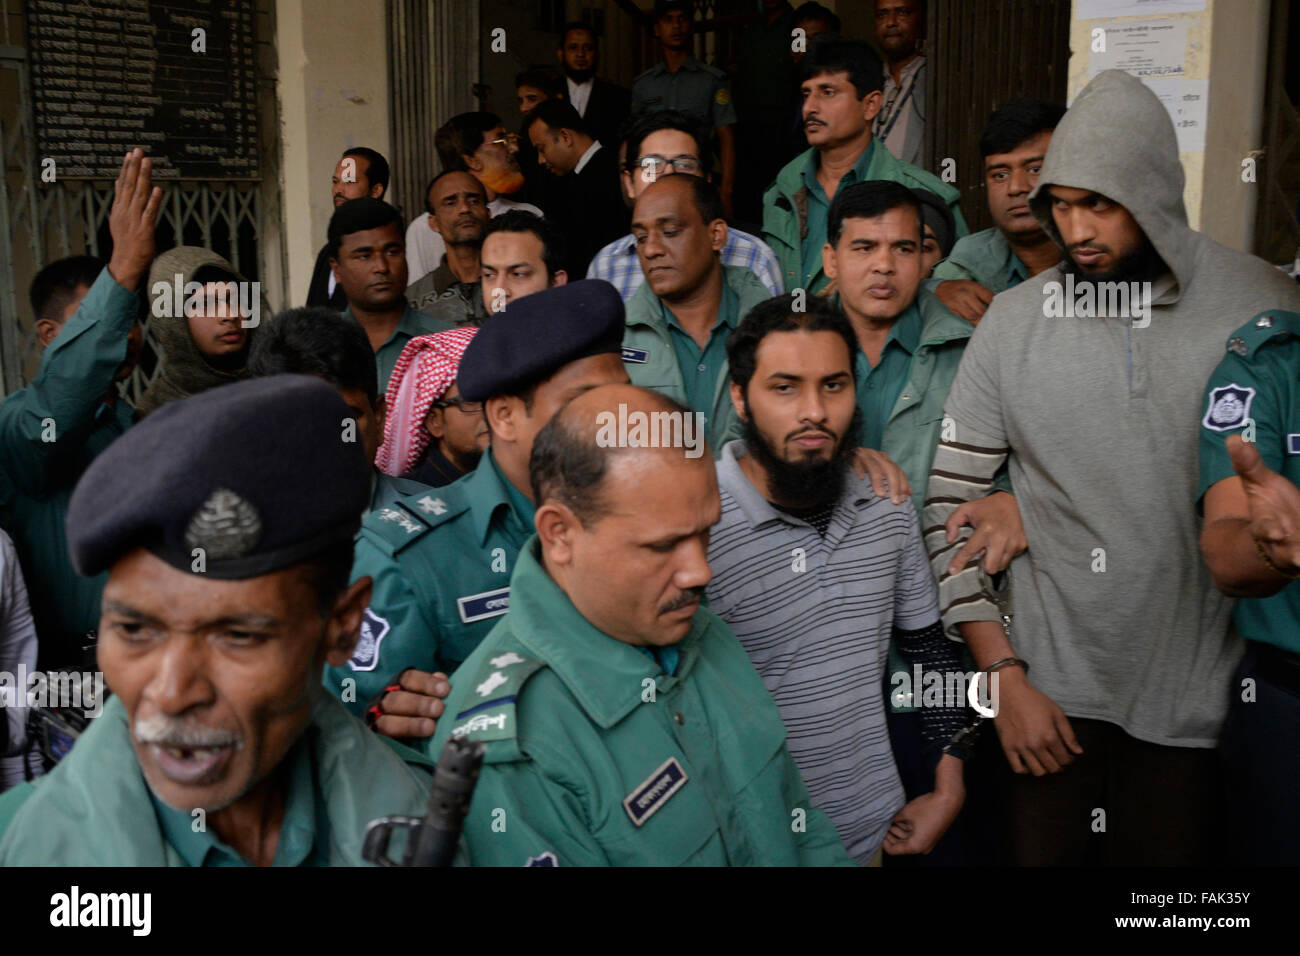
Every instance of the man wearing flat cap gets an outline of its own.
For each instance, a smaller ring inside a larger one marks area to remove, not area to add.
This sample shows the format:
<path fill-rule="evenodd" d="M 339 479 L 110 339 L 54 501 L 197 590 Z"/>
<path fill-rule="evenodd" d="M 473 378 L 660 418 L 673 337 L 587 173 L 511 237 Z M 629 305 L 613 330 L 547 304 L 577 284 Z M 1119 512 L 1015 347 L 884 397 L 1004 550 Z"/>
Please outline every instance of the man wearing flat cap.
<path fill-rule="evenodd" d="M 406 749 L 379 741 L 319 686 L 325 662 L 343 663 L 352 652 L 371 589 L 368 577 L 347 584 L 356 528 L 370 490 L 369 465 L 356 442 L 343 441 L 341 423 L 351 413 L 334 388 L 310 376 L 281 375 L 234 384 L 171 403 L 125 434 L 93 462 L 72 494 L 67 523 L 71 555 L 80 574 L 106 572 L 97 660 L 113 696 L 64 760 L 41 782 L 16 788 L 0 798 L 0 865 L 357 865 L 367 822 L 385 813 L 421 814 L 429 788 L 428 763 Z"/>
<path fill-rule="evenodd" d="M 462 356 L 457 382 L 462 400 L 481 404 L 491 433 L 490 445 L 473 471 L 454 483 L 424 495 L 412 496 L 367 515 L 358 540 L 353 578 L 373 577 L 374 590 L 362 624 L 362 638 L 350 660 L 328 669 L 324 681 L 351 711 L 365 718 L 377 731 L 394 737 L 423 738 L 433 735 L 448 688 L 446 675 L 460 665 L 509 607 L 509 583 L 520 548 L 533 530 L 533 506 L 527 468 L 534 437 L 561 406 L 575 396 L 600 385 L 629 381 L 622 361 L 623 301 L 613 286 L 601 280 L 581 280 L 515 299 L 483 325 Z"/>

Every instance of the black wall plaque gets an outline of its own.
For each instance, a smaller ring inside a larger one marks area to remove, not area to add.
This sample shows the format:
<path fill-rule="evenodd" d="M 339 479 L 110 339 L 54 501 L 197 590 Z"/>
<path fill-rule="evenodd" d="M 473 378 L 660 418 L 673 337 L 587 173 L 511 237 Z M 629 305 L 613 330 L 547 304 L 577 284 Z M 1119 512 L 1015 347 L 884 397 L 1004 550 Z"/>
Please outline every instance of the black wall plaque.
<path fill-rule="evenodd" d="M 28 41 L 38 162 L 53 158 L 58 179 L 116 179 L 126 150 L 139 145 L 153 160 L 156 180 L 259 178 L 254 25 L 254 0 L 96 0 L 27 0 Z M 196 31 L 201 29 L 205 52 L 196 52 Z"/>

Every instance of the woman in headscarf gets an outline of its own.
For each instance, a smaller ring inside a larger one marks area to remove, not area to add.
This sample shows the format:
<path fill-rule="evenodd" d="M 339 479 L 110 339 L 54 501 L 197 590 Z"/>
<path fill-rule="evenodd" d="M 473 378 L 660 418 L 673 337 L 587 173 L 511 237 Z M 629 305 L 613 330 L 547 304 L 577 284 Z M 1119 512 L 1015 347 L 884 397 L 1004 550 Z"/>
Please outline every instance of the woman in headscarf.
<path fill-rule="evenodd" d="M 447 485 L 473 470 L 490 439 L 481 403 L 462 402 L 454 380 L 464 351 L 478 329 L 463 327 L 412 338 L 401 352 L 387 387 L 384 439 L 376 458 L 376 466 L 386 474 L 408 478 L 435 487 Z"/>

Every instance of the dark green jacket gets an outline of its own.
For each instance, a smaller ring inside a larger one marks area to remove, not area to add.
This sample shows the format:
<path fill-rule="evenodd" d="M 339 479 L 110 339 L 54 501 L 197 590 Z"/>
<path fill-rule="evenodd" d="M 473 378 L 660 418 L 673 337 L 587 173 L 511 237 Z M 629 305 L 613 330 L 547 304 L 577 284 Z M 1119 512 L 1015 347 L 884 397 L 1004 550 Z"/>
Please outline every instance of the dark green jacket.
<path fill-rule="evenodd" d="M 0 795 L 0 866 L 185 866 L 179 852 L 166 840 L 134 751 L 121 698 L 113 697 L 63 761 L 47 776 Z M 365 828 L 372 819 L 389 814 L 424 815 L 431 779 L 430 775 L 407 764 L 399 753 L 426 769 L 429 763 L 408 750 L 387 743 L 345 712 L 323 689 L 318 693 L 310 724 L 296 745 L 310 748 L 320 825 L 314 837 L 320 844 L 313 856 L 328 865 L 354 866 L 363 863 L 360 851 Z"/>
<path fill-rule="evenodd" d="M 20 558 L 40 642 L 39 667 L 63 667 L 76 663 L 86 630 L 97 628 L 105 574 L 86 579 L 73 571 L 66 543 L 65 518 L 71 491 L 90 461 L 130 426 L 134 410 L 120 397 L 110 405 L 103 402 L 127 353 L 127 340 L 138 309 L 138 296 L 120 286 L 104 268 L 78 309 L 43 353 L 38 373 L 30 384 L 8 396 L 0 406 L 0 510 L 4 527 L 11 535 Z"/>
<path fill-rule="evenodd" d="M 707 608 L 697 611 L 689 634 L 677 645 L 681 656 L 671 677 L 639 649 L 603 634 L 585 619 L 541 566 L 535 536 L 522 550 L 512 581 L 512 608 L 453 677 L 446 715 L 426 753 L 435 755 L 452 734 L 487 743 L 485 762 L 463 831 L 469 862 L 475 865 L 658 865 L 852 865 L 828 817 L 814 808 L 785 743 L 785 731 L 775 704 L 731 629 Z"/>
<path fill-rule="evenodd" d="M 763 237 L 780 261 L 786 290 L 802 287 L 802 242 L 807 230 L 808 196 L 802 173 L 815 150 L 810 148 L 783 167 L 764 194 Z M 952 210 L 958 237 L 966 236 L 968 229 L 959 207 L 960 192 L 932 174 L 895 158 L 880 142 L 873 139 L 864 175 L 854 181 L 892 180 L 910 188 L 925 189 L 945 199 Z M 831 282 L 820 265 L 821 253 L 817 254 L 818 270 L 808 291 L 813 294 L 822 291 Z M 847 184 L 842 180 L 839 189 Z"/>

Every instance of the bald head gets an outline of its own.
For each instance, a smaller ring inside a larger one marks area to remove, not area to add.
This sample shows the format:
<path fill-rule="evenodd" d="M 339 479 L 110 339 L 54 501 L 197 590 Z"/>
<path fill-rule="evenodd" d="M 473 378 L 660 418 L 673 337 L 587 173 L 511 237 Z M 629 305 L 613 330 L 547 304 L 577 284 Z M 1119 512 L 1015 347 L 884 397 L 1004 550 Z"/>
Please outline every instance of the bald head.
<path fill-rule="evenodd" d="M 690 298 L 716 273 L 721 274 L 720 253 L 727 240 L 727 228 L 716 189 L 702 177 L 674 173 L 661 178 L 646 188 L 637 199 L 633 212 L 632 231 L 637 241 L 637 255 L 647 282 L 656 296 L 670 303 Z"/>
<path fill-rule="evenodd" d="M 624 473 L 643 471 L 647 466 L 642 457 L 655 455 L 687 462 L 712 462 L 704 453 L 706 448 L 703 416 L 654 391 L 620 383 L 589 390 L 566 404 L 537 436 L 530 461 L 530 481 L 537 504 L 549 499 L 563 503 L 586 525 L 603 518 L 608 508 L 601 490 L 609 482 L 618 482 Z"/>
<path fill-rule="evenodd" d="M 720 515 L 720 500 L 713 459 L 704 453 L 703 417 L 660 394 L 627 385 L 607 385 L 588 391 L 567 404 L 536 437 L 530 463 L 530 479 L 538 508 L 535 519 L 545 569 L 582 615 L 605 634 L 631 644 L 661 646 L 674 643 L 685 637 L 711 574 L 707 562 L 708 533 Z"/>

